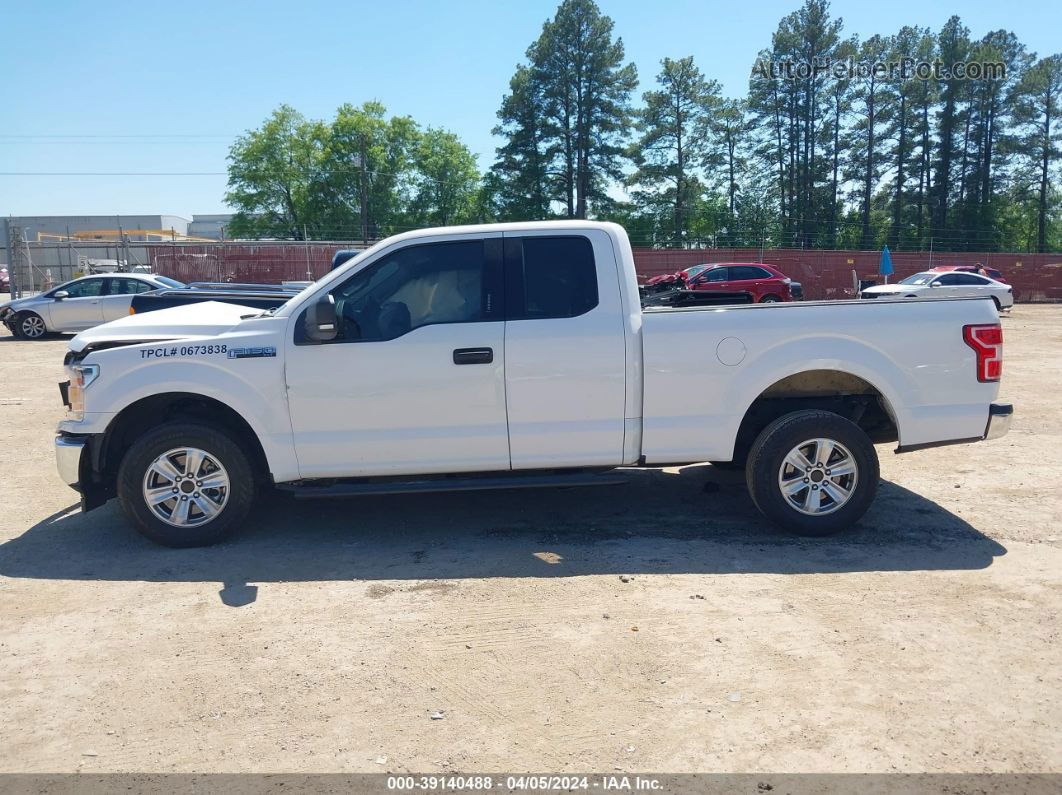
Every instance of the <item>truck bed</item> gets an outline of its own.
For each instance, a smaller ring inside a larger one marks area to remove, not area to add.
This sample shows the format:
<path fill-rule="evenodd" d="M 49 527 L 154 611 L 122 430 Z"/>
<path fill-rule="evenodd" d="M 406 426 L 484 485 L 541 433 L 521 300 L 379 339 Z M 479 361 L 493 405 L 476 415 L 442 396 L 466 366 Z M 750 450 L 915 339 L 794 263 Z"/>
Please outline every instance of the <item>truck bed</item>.
<path fill-rule="evenodd" d="M 870 302 L 855 300 L 716 307 L 647 308 L 643 313 L 644 376 L 642 447 L 647 462 L 729 460 L 733 452 L 733 441 L 751 396 L 761 395 L 771 386 L 796 373 L 818 371 L 846 373 L 860 378 L 878 392 L 900 431 L 900 446 L 924 445 L 947 440 L 981 438 L 987 421 L 986 408 L 998 392 L 998 384 L 977 381 L 975 352 L 962 340 L 963 325 L 999 323 L 997 312 L 989 299 L 894 300 Z"/>

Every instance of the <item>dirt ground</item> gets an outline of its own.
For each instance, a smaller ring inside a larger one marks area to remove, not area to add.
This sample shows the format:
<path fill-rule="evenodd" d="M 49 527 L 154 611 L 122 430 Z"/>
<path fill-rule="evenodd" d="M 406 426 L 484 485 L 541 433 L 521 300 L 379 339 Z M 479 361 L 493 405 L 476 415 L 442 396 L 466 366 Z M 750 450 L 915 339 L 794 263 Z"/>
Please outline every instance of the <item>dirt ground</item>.
<path fill-rule="evenodd" d="M 219 548 L 179 551 L 154 546 L 131 531 L 114 504 L 83 516 L 55 472 L 52 449 L 64 339 L 34 343 L 0 339 L 0 771 L 275 771 L 577 771 L 1062 772 L 1062 428 L 1062 306 L 1019 306 L 1005 319 L 1006 359 L 1001 398 L 1017 404 L 1012 434 L 998 441 L 895 456 L 890 446 L 879 447 L 883 478 L 877 502 L 857 529 L 840 539 L 800 540 L 781 535 L 757 516 L 739 475 L 704 466 L 633 472 L 629 487 L 368 498 L 315 504 L 270 495 L 243 534 Z"/>

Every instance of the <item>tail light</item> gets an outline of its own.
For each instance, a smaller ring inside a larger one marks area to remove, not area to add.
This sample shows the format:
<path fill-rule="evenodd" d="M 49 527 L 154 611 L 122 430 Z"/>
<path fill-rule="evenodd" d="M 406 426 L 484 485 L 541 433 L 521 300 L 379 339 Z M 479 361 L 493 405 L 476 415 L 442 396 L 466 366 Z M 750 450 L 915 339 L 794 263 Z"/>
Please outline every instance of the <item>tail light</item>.
<path fill-rule="evenodd" d="M 976 352 L 976 366 L 977 378 L 979 382 L 996 382 L 1000 380 L 1002 368 L 1003 341 L 1001 325 L 997 324 L 977 325 L 972 324 L 963 326 L 963 338 L 965 343 Z"/>

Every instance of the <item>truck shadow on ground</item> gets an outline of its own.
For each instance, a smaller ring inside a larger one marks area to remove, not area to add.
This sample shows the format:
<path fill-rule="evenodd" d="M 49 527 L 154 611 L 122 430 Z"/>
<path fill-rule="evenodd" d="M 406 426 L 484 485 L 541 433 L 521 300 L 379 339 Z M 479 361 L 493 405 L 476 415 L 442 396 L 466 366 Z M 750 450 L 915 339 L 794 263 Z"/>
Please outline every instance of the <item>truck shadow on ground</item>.
<path fill-rule="evenodd" d="M 254 601 L 254 582 L 338 580 L 422 580 L 492 577 L 558 577 L 600 574 L 671 573 L 771 573 L 784 574 L 981 569 L 1007 550 L 946 509 L 888 481 L 882 481 L 876 501 L 864 519 L 848 533 L 829 538 L 795 538 L 776 529 L 760 517 L 746 493 L 742 474 L 703 465 L 667 470 L 631 470 L 628 485 L 578 489 L 554 489 L 368 497 L 345 500 L 301 502 L 281 494 L 265 494 L 242 532 L 226 543 L 209 548 L 173 550 L 154 545 L 131 530 L 115 502 L 85 515 L 72 507 L 47 518 L 0 547 L 0 576 L 23 578 L 124 581 L 213 581 L 226 584 L 221 595 L 228 605 Z"/>

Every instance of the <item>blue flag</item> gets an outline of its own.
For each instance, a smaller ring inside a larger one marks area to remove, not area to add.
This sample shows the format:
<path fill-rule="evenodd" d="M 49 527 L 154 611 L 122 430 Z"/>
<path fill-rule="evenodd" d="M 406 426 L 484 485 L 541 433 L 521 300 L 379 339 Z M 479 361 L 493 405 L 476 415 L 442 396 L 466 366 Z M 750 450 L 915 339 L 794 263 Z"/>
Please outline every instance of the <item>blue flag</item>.
<path fill-rule="evenodd" d="M 887 244 L 883 249 L 879 266 L 879 275 L 888 276 L 894 273 L 891 257 Z"/>

